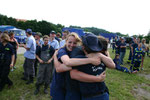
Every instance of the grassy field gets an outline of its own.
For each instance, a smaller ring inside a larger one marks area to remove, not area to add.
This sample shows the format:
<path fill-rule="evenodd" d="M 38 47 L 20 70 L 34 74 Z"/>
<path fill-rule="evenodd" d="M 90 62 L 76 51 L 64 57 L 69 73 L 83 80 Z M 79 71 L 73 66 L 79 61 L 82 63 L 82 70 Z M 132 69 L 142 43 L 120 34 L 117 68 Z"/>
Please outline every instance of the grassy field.
<path fill-rule="evenodd" d="M 106 83 L 109 89 L 110 95 L 110 100 L 150 100 L 149 96 L 146 96 L 150 94 L 150 80 L 144 77 L 145 75 L 149 75 L 150 73 L 150 58 L 146 56 L 145 58 L 144 65 L 144 70 L 139 72 L 138 74 L 129 74 L 117 71 L 118 70 L 113 70 L 107 69 L 107 72 Z M 18 55 L 17 65 L 16 63 L 17 68 L 15 71 L 11 72 L 10 71 L 10 76 L 9 76 L 14 83 L 13 87 L 10 89 L 8 89 L 7 84 L 5 87 L 3 91 L 1 92 L 0 93 L 0 100 L 50 100 L 50 98 L 49 94 L 45 95 L 43 92 L 43 88 L 41 88 L 41 90 L 39 94 L 35 96 L 33 93 L 34 93 L 35 88 L 35 84 L 27 85 L 26 86 L 25 81 L 21 80 L 21 78 L 23 75 L 23 65 L 24 59 L 23 55 Z M 125 58 L 124 57 L 124 62 L 128 61 L 127 60 L 129 51 L 127 50 Z M 114 58 L 114 53 L 111 52 L 111 49 L 109 49 L 111 57 Z M 123 66 L 129 68 L 129 66 L 126 62 Z M 138 89 L 141 90 L 141 88 L 144 92 L 144 94 L 141 93 L 143 92 L 138 91 Z M 141 94 L 140 96 L 139 93 Z M 140 86 L 140 89 L 139 88 Z"/>

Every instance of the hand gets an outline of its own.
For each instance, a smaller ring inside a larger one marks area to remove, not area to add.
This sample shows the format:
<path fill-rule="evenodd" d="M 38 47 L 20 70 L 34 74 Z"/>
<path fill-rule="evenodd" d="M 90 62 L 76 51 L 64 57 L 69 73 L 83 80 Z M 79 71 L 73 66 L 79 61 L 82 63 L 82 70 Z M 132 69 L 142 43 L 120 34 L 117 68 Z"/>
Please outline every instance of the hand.
<path fill-rule="evenodd" d="M 96 66 L 100 64 L 101 62 L 101 61 L 100 57 L 92 57 L 94 58 L 89 58 L 91 62 L 91 64 L 96 65 Z"/>
<path fill-rule="evenodd" d="M 44 61 L 43 60 L 39 60 L 40 63 L 44 63 Z"/>
<path fill-rule="evenodd" d="M 51 63 L 52 60 L 51 59 L 46 62 L 47 64 Z"/>
<path fill-rule="evenodd" d="M 110 55 L 108 51 L 105 51 L 106 56 L 110 57 Z"/>
<path fill-rule="evenodd" d="M 20 47 L 24 47 L 26 45 L 22 44 L 19 44 Z"/>
<path fill-rule="evenodd" d="M 105 71 L 98 76 L 99 78 L 98 82 L 103 82 L 104 81 L 106 76 L 106 72 Z"/>
<path fill-rule="evenodd" d="M 13 68 L 13 64 L 10 64 L 10 68 L 12 69 Z"/>

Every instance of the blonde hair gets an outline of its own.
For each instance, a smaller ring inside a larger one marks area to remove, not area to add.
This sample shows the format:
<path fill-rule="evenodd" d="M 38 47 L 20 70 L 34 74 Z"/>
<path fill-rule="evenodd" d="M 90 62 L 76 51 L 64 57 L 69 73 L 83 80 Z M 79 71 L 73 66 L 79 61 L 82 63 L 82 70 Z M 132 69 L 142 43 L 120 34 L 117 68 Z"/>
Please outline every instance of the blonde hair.
<path fill-rule="evenodd" d="M 3 41 L 9 42 L 10 40 L 10 38 L 8 34 L 4 33 L 1 35 L 1 39 L 5 40 Z"/>
<path fill-rule="evenodd" d="M 76 40 L 78 45 L 81 45 L 82 40 L 80 39 L 77 33 L 73 32 L 69 34 L 68 34 L 66 38 L 66 42 L 70 36 L 73 36 Z"/>

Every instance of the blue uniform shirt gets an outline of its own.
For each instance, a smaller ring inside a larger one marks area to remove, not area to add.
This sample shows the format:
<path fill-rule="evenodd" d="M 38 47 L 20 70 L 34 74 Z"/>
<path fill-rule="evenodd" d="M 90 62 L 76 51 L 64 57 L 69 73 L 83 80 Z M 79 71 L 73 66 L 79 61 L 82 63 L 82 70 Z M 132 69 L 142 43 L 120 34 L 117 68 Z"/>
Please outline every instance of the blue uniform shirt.
<path fill-rule="evenodd" d="M 58 49 L 59 49 L 59 42 L 55 39 L 52 41 L 49 40 L 48 44 L 50 44 L 55 50 Z"/>
<path fill-rule="evenodd" d="M 60 48 L 64 46 L 65 46 L 66 40 L 61 40 L 60 43 Z"/>
<path fill-rule="evenodd" d="M 117 41 L 116 42 L 116 46 L 118 46 L 117 49 L 121 48 L 120 47 L 120 45 L 121 41 L 119 40 Z"/>
<path fill-rule="evenodd" d="M 135 48 L 134 58 L 136 58 L 133 60 L 137 61 L 141 61 L 142 57 L 144 53 L 142 50 L 142 48 L 138 49 L 140 48 Z"/>
<path fill-rule="evenodd" d="M 107 88 L 104 82 L 94 82 L 96 83 L 92 82 L 94 83 L 83 82 L 79 82 L 80 90 L 80 91 L 82 95 L 82 96 L 87 97 L 88 97 L 102 93 L 108 90 L 107 89 Z M 79 69 L 78 70 L 91 75 L 96 75 L 94 76 L 100 75 L 104 70 L 105 72 L 106 67 L 102 61 L 101 64 L 97 66 L 90 64 L 80 66 L 76 67 L 73 68 Z M 84 56 L 77 56 L 80 58 L 87 58 Z"/>
<path fill-rule="evenodd" d="M 38 41 L 40 46 L 42 46 L 42 44 L 44 44 L 43 40 L 41 39 Z M 37 43 L 36 45 L 38 45 Z"/>
<path fill-rule="evenodd" d="M 66 84 L 66 90 L 71 92 L 75 92 L 80 94 L 79 85 L 78 81 L 73 79 L 71 79 L 70 75 L 70 71 L 67 71 L 66 74 L 66 81 L 65 86 Z M 85 55 L 83 51 L 81 46 L 77 46 L 79 47 L 74 48 L 71 53 L 70 56 L 70 58 L 78 58 L 78 55 Z M 72 67 L 73 69 L 76 67 Z"/>
<path fill-rule="evenodd" d="M 133 54 L 135 52 L 135 48 L 139 47 L 138 46 L 138 44 L 137 43 L 133 43 L 132 45 L 133 49 Z"/>
<path fill-rule="evenodd" d="M 126 52 L 126 48 L 120 48 L 120 52 Z M 126 43 L 120 43 L 120 46 L 126 46 Z"/>
<path fill-rule="evenodd" d="M 9 43 L 8 43 L 4 46 L 0 41 L 0 60 L 6 60 L 11 61 L 12 54 L 13 56 L 15 54 L 15 50 L 14 50 L 12 45 Z"/>
<path fill-rule="evenodd" d="M 66 72 L 59 73 L 55 72 L 57 71 L 55 70 L 53 77 L 52 83 L 55 88 L 65 88 L 65 76 Z M 61 58 L 62 56 L 67 55 L 68 55 L 69 57 L 70 53 L 71 52 L 67 51 L 66 47 L 62 47 L 64 48 L 59 49 L 57 57 L 60 62 L 62 63 Z"/>
<path fill-rule="evenodd" d="M 35 53 L 36 55 L 36 43 L 34 38 L 31 34 L 31 36 L 27 38 L 27 45 L 26 43 L 27 48 L 31 48 L 28 50 L 26 50 L 25 54 L 24 52 L 24 57 L 30 59 L 35 59 L 36 58 Z"/>

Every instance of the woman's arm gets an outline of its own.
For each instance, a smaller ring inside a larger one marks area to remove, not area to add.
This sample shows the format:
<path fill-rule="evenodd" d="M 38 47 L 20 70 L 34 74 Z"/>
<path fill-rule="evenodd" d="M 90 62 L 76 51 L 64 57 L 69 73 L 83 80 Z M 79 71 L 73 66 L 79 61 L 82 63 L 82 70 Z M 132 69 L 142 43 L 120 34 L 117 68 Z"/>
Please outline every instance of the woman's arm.
<path fill-rule="evenodd" d="M 17 45 L 16 51 L 17 49 L 18 51 L 19 44 L 16 39 L 14 39 Z"/>
<path fill-rule="evenodd" d="M 100 58 L 98 57 L 93 58 L 95 57 L 92 58 L 69 58 L 69 56 L 67 55 L 65 55 L 61 57 L 61 59 L 64 65 L 65 64 L 67 66 L 71 66 L 72 67 L 82 65 L 89 64 L 98 65 L 102 62 L 100 62 Z"/>
<path fill-rule="evenodd" d="M 14 64 L 15 56 L 14 53 L 11 58 L 11 61 L 10 68 L 13 68 Z"/>
<path fill-rule="evenodd" d="M 105 56 L 104 54 L 100 53 L 91 53 L 87 55 L 89 58 L 93 58 L 95 55 L 95 57 L 99 57 L 102 62 L 109 68 L 114 69 L 115 67 L 115 65 L 112 59 L 111 59 L 109 54 L 107 50 L 106 54 L 109 56 Z"/>
<path fill-rule="evenodd" d="M 75 69 L 74 69 L 70 71 L 70 74 L 71 78 L 82 82 L 103 82 L 106 76 L 105 72 L 104 72 L 97 76 L 87 74 L 82 72 Z"/>
<path fill-rule="evenodd" d="M 62 64 L 58 61 L 57 55 L 57 51 L 55 52 L 53 58 L 54 56 L 54 62 L 55 68 L 57 73 L 68 71 L 72 69 L 71 67 L 67 67 L 66 65 Z"/>
<path fill-rule="evenodd" d="M 101 52 L 100 55 L 101 60 L 108 68 L 115 69 L 115 64 L 111 58 L 102 54 Z"/>

